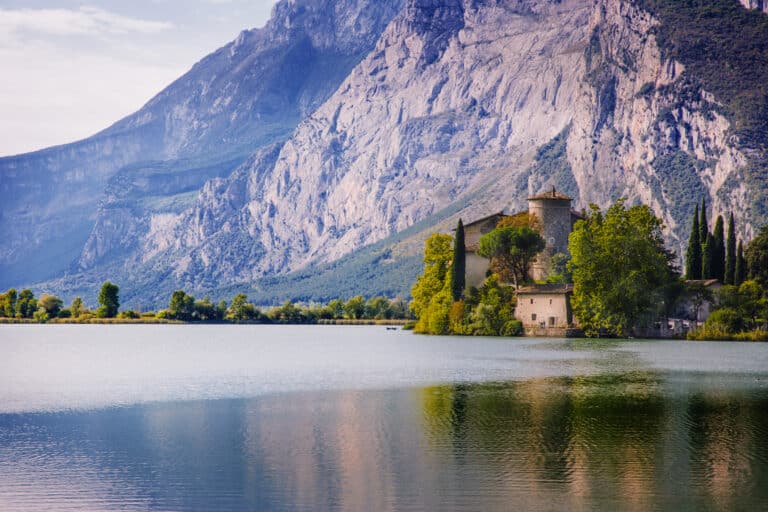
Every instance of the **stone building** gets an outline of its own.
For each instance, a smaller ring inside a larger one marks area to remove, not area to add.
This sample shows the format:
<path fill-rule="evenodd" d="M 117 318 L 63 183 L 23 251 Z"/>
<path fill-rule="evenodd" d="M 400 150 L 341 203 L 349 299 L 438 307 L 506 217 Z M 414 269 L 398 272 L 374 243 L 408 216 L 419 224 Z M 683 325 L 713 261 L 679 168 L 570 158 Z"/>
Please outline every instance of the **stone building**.
<path fill-rule="evenodd" d="M 568 238 L 575 223 L 582 216 L 571 209 L 572 198 L 556 191 L 554 186 L 551 191 L 528 198 L 528 213 L 536 217 L 540 233 L 546 244 L 544 251 L 538 255 L 531 268 L 531 277 L 535 280 L 543 280 L 547 278 L 550 272 L 550 258 L 557 253 L 568 254 Z"/>
<path fill-rule="evenodd" d="M 538 230 L 546 243 L 545 249 L 537 257 L 530 268 L 530 275 L 535 280 L 545 280 L 550 274 L 550 258 L 557 253 L 568 254 L 568 237 L 576 220 L 580 219 L 581 215 L 571 209 L 572 198 L 556 191 L 554 186 L 551 191 L 533 196 L 528 198 L 528 213 L 535 216 Z M 478 241 L 481 236 L 493 230 L 501 220 L 511 216 L 500 212 L 477 220 L 465 225 L 466 277 L 466 285 L 479 287 L 485 279 L 489 266 L 489 260 L 477 254 Z"/>
<path fill-rule="evenodd" d="M 517 289 L 517 305 L 515 311 L 516 318 L 521 321 L 526 335 L 533 336 L 552 336 L 563 337 L 568 335 L 577 328 L 571 307 L 571 299 L 574 287 L 570 284 L 549 284 L 547 285 L 534 285 Z"/>
<path fill-rule="evenodd" d="M 466 262 L 465 271 L 465 282 L 467 287 L 477 287 L 481 286 L 485 279 L 489 266 L 489 260 L 477 254 L 478 243 L 481 236 L 493 230 L 501 220 L 507 217 L 502 211 L 464 225 Z"/>

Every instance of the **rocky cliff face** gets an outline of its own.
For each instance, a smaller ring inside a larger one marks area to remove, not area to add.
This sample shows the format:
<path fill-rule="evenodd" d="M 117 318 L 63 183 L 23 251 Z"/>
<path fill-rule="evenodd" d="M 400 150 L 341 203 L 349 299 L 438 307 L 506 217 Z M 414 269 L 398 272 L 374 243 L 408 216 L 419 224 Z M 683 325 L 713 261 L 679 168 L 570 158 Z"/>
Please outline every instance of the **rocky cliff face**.
<path fill-rule="evenodd" d="M 82 271 L 126 255 L 146 233 L 153 215 L 174 214 L 188 206 L 201 186 L 210 178 L 229 175 L 252 151 L 287 137 L 299 121 L 323 103 L 356 64 L 368 53 L 385 27 L 402 6 L 401 0 L 304 0 L 300 2 L 285 0 L 276 5 L 271 21 L 264 28 L 241 32 L 236 40 L 205 58 L 136 113 L 82 142 L 0 160 L 0 200 L 3 204 L 0 219 L 0 234 L 4 241 L 0 254 L 0 287 L 58 275 L 73 264 Z"/>
<path fill-rule="evenodd" d="M 572 129 L 568 141 L 568 156 L 580 191 L 582 204 L 593 202 L 604 206 L 614 199 L 621 196 L 650 205 L 664 220 L 669 238 L 680 251 L 686 242 L 695 203 L 705 197 L 713 212 L 745 212 L 748 206 L 747 189 L 742 171 L 747 159 L 733 142 L 730 123 L 723 113 L 718 100 L 687 73 L 683 64 L 665 56 L 653 32 L 659 22 L 632 2 L 599 0 L 589 23 L 590 40 L 585 55 L 585 73 L 579 89 L 580 99 L 574 104 Z M 753 225 L 742 223 L 742 236 L 751 236 Z"/>
<path fill-rule="evenodd" d="M 659 20 L 635 0 L 410 0 L 395 2 L 297 0 L 278 4 L 274 19 L 262 33 L 246 35 L 208 59 L 226 59 L 243 45 L 280 46 L 273 41 L 303 41 L 311 49 L 306 66 L 322 69 L 323 55 L 361 55 L 325 96 L 319 90 L 292 92 L 279 109 L 294 112 L 295 126 L 285 139 L 262 137 L 247 160 L 208 161 L 202 158 L 177 158 L 170 173 L 157 163 L 128 166 L 105 180 L 106 200 L 78 264 L 88 271 L 56 282 L 56 289 L 66 290 L 97 274 L 162 294 L 179 286 L 198 293 L 333 262 L 379 240 L 389 246 L 376 261 L 389 261 L 421 250 L 416 240 L 426 232 L 504 209 L 513 211 L 524 207 L 527 196 L 554 186 L 574 196 L 576 208 L 592 202 L 605 206 L 622 196 L 651 205 L 667 224 L 669 241 L 679 250 L 687 238 L 694 203 L 705 197 L 715 213 L 737 212 L 743 237 L 751 235 L 756 217 L 745 173 L 751 157 L 738 142 L 725 104 L 658 41 Z M 266 119 L 265 102 L 248 104 L 251 92 L 227 81 L 217 82 L 215 78 L 184 96 L 192 99 L 165 105 L 162 93 L 155 103 L 165 125 L 180 126 L 162 147 L 167 156 L 239 146 L 235 136 L 212 121 L 192 123 L 182 113 L 199 108 L 193 99 L 208 94 L 218 99 L 203 102 L 211 112 L 227 101 L 240 106 L 229 115 Z M 153 116 L 135 116 L 119 125 L 131 129 L 156 125 Z M 307 270 L 300 279 L 312 280 L 312 270 Z"/>

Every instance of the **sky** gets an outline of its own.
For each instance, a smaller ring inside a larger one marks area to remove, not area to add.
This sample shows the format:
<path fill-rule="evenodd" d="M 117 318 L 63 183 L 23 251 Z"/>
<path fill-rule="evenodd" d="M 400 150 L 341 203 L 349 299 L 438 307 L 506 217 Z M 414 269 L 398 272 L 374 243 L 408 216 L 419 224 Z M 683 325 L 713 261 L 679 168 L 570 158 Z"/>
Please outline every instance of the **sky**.
<path fill-rule="evenodd" d="M 0 0 L 0 148 L 0 156 L 14 155 L 82 139 L 103 129 L 139 108 L 203 57 L 235 38 L 240 31 L 265 25 L 276 0 Z"/>

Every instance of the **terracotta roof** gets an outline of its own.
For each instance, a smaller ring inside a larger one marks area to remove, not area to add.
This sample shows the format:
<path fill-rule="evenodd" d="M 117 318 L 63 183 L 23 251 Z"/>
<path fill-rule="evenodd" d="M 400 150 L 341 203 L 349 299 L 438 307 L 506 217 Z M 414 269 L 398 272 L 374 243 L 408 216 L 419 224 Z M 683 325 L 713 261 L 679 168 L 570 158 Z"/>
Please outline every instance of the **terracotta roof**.
<path fill-rule="evenodd" d="M 540 294 L 573 293 L 573 284 L 536 284 L 517 289 L 517 295 Z"/>
<path fill-rule="evenodd" d="M 551 191 L 544 192 L 534 196 L 528 198 L 528 200 L 565 200 L 572 201 L 572 198 L 555 190 L 555 187 L 552 187 Z"/>

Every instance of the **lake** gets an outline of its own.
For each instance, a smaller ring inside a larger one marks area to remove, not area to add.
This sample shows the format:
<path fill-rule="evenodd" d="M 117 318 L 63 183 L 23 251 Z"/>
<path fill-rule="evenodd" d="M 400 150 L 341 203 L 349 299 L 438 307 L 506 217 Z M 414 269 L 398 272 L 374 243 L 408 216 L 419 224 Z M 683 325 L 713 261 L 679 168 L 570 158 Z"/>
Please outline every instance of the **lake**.
<path fill-rule="evenodd" d="M 740 343 L 424 337 L 374 326 L 0 325 L 0 510 L 324 511 L 401 510 L 492 511 L 526 510 L 768 510 L 768 344 Z"/>

